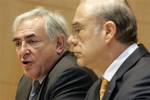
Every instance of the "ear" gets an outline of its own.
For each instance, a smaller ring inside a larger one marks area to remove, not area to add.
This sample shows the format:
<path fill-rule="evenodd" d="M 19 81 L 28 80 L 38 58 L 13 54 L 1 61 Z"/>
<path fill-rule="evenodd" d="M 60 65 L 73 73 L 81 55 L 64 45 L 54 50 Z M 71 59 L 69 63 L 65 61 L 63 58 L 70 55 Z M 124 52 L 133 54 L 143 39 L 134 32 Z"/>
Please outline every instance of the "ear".
<path fill-rule="evenodd" d="M 105 35 L 105 39 L 106 43 L 110 43 L 114 38 L 117 31 L 116 24 L 112 21 L 108 21 L 104 23 L 104 29 L 106 33 Z"/>
<path fill-rule="evenodd" d="M 57 39 L 56 50 L 57 54 L 60 54 L 64 51 L 65 47 L 65 36 L 63 35 L 61 35 L 57 37 Z"/>

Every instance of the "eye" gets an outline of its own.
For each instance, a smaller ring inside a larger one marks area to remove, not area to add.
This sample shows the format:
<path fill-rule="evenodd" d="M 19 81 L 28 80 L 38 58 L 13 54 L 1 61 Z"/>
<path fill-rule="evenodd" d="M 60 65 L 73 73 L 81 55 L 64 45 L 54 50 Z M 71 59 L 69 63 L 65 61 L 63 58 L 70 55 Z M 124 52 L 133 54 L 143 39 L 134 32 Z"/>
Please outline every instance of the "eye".
<path fill-rule="evenodd" d="M 78 23 L 74 23 L 72 27 L 72 31 L 74 38 L 79 39 L 80 41 L 81 31 L 83 31 L 85 29 L 85 25 Z"/>
<path fill-rule="evenodd" d="M 20 41 L 15 41 L 14 43 L 16 47 L 20 47 L 22 44 L 22 42 Z"/>
<path fill-rule="evenodd" d="M 39 45 L 40 41 L 40 40 L 36 38 L 34 38 L 26 40 L 27 44 L 29 44 L 31 46 L 35 46 Z"/>
<path fill-rule="evenodd" d="M 76 30 L 76 33 L 80 33 L 80 32 L 82 29 L 78 27 Z"/>
<path fill-rule="evenodd" d="M 27 43 L 30 44 L 34 44 L 38 42 L 39 41 L 35 40 L 31 39 L 32 40 L 28 40 Z"/>
<path fill-rule="evenodd" d="M 37 41 L 33 40 L 28 40 L 28 43 L 31 44 Z"/>
<path fill-rule="evenodd" d="M 76 27 L 73 29 L 73 33 L 77 35 L 78 34 L 85 28 L 82 27 Z"/>

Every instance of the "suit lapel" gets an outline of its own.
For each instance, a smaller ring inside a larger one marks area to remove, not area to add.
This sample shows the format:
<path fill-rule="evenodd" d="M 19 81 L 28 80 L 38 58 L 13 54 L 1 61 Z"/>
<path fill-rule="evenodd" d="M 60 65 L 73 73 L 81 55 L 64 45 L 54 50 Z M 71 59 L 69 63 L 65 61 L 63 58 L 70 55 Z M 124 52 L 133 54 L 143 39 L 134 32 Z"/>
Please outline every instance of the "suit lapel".
<path fill-rule="evenodd" d="M 29 97 L 32 85 L 32 80 L 27 77 L 26 78 L 25 82 L 24 80 L 25 84 L 24 82 L 25 89 L 23 86 L 24 93 L 21 94 L 24 94 L 25 98 L 24 96 L 25 100 L 28 100 L 28 96 Z M 22 98 L 23 98 L 23 97 L 22 96 Z"/>
<path fill-rule="evenodd" d="M 24 88 L 25 90 L 24 94 L 26 95 L 24 95 L 26 99 L 24 100 L 27 100 L 30 94 L 31 88 L 31 84 L 26 84 L 26 88 Z"/>
<path fill-rule="evenodd" d="M 99 96 L 100 98 L 99 92 L 101 83 L 101 79 L 100 79 L 96 81 L 88 91 L 88 92 L 84 100 L 99 100 L 100 99 Z"/>
<path fill-rule="evenodd" d="M 133 52 L 133 54 L 131 54 L 127 60 L 123 63 L 114 76 L 110 82 L 107 90 L 103 98 L 103 100 L 110 100 L 110 98 L 112 94 L 115 89 L 117 81 L 118 80 L 129 70 L 133 67 L 134 67 L 134 63 L 135 65 L 137 61 L 145 55 L 149 53 L 148 52 L 145 47 L 141 44 L 140 44 L 138 49 Z"/>
<path fill-rule="evenodd" d="M 24 75 L 20 81 L 19 85 L 18 86 L 16 97 L 16 100 L 28 100 L 29 95 L 31 88 L 32 80 L 25 76 Z"/>

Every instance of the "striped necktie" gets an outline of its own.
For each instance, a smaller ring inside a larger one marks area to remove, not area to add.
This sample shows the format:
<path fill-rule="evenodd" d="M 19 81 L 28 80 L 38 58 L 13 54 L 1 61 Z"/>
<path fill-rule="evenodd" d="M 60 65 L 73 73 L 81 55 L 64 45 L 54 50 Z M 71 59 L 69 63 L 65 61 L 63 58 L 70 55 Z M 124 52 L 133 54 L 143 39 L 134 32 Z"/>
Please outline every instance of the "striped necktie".
<path fill-rule="evenodd" d="M 40 89 L 41 85 L 39 82 L 40 81 L 34 81 L 33 86 L 29 100 L 36 100 L 36 98 Z"/>

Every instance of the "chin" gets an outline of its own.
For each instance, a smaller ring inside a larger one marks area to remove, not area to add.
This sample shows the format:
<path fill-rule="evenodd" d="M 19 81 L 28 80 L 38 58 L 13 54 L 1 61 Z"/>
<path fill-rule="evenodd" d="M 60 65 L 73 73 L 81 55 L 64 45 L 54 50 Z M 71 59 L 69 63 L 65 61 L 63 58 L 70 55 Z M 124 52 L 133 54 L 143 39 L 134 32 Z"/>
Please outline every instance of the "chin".
<path fill-rule="evenodd" d="M 85 64 L 83 60 L 79 59 L 77 59 L 77 64 L 81 66 L 85 66 Z"/>
<path fill-rule="evenodd" d="M 30 78 L 33 79 L 34 79 L 34 72 L 33 74 L 32 70 L 26 70 L 28 71 L 24 71 L 25 75 Z"/>

